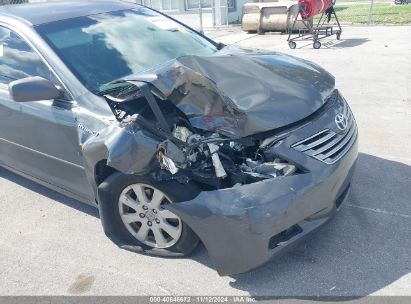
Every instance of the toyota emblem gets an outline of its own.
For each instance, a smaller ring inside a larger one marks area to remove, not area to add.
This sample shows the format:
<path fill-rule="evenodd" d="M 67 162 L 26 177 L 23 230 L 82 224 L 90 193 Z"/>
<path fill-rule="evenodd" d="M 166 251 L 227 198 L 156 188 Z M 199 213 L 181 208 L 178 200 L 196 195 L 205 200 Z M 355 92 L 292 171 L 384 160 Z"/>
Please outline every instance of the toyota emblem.
<path fill-rule="evenodd" d="M 335 121 L 336 125 L 340 130 L 345 131 L 347 129 L 348 123 L 347 118 L 344 114 L 340 113 L 335 116 Z"/>

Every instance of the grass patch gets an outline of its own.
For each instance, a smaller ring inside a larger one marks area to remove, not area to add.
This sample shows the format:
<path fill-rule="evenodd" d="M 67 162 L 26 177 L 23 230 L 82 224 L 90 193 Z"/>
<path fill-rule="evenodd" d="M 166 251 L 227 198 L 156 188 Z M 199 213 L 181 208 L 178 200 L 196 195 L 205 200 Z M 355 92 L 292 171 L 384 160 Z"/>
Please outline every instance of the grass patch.
<path fill-rule="evenodd" d="M 397 5 L 385 3 L 374 3 L 372 11 L 372 20 L 374 24 L 407 24 L 411 23 L 411 5 Z M 339 19 L 341 23 L 345 23 L 360 24 L 368 23 L 368 17 L 370 5 L 368 4 L 357 4 L 353 5 L 340 5 L 335 6 L 335 10 Z"/>

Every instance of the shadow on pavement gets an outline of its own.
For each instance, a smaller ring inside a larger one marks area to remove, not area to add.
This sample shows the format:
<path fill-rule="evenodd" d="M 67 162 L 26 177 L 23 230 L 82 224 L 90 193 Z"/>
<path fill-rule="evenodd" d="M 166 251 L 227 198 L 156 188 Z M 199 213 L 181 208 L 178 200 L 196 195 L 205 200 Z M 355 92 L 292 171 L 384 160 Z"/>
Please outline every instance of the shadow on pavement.
<path fill-rule="evenodd" d="M 337 48 L 341 48 L 354 47 L 359 46 L 366 43 L 370 41 L 369 39 L 365 38 L 350 38 L 346 39 L 343 39 L 334 41 L 333 47 Z"/>
<path fill-rule="evenodd" d="M 98 209 L 83 203 L 59 193 L 49 189 L 43 186 L 24 177 L 18 175 L 1 167 L 0 168 L 0 177 L 8 180 L 30 190 L 38 193 L 48 198 L 85 213 L 94 217 L 99 218 Z"/>
<path fill-rule="evenodd" d="M 334 35 L 334 39 L 328 40 L 321 40 L 322 45 L 320 49 L 336 49 L 343 48 L 356 47 L 366 43 L 370 41 L 369 39 L 365 38 L 350 38 L 346 39 L 336 40 Z M 297 49 L 313 48 L 313 42 L 312 40 L 309 40 L 305 41 L 296 41 L 297 43 Z"/>

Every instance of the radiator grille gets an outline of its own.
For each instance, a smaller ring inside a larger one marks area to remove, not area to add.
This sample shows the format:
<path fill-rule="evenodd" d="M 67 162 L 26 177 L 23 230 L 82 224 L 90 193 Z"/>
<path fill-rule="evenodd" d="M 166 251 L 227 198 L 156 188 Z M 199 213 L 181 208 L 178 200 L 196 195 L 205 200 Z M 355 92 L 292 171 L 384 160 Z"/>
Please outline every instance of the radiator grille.
<path fill-rule="evenodd" d="M 303 140 L 292 145 L 293 148 L 311 157 L 328 164 L 332 164 L 336 162 L 346 154 L 353 144 L 357 136 L 357 127 L 351 111 L 347 108 L 347 119 L 348 121 L 347 128 L 344 134 L 340 134 L 328 129 L 326 129 Z"/>

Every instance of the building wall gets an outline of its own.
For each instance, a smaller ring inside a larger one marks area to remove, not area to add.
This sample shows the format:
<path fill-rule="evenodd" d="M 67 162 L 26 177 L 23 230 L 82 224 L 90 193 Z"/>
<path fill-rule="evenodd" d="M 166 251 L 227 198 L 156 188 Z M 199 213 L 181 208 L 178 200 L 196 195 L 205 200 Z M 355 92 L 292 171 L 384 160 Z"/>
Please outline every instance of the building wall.
<path fill-rule="evenodd" d="M 187 5 L 187 1 L 194 3 L 199 1 L 193 0 L 136 0 L 137 3 L 141 3 L 159 10 L 196 29 L 200 29 L 200 18 L 198 9 L 190 9 Z M 202 13 L 203 27 L 214 27 L 214 21 L 217 26 L 227 24 L 227 16 L 228 18 L 228 23 L 232 23 L 241 22 L 244 3 L 251 2 L 255 2 L 252 0 L 228 0 L 234 2 L 234 8 L 230 8 L 227 15 L 227 11 L 226 6 L 227 0 L 214 0 L 216 6 L 215 11 L 215 18 L 213 18 L 213 14 L 211 8 L 206 8 L 202 9 Z M 212 3 L 212 0 L 202 0 L 206 2 Z"/>
<path fill-rule="evenodd" d="M 186 1 L 194 1 L 191 3 L 198 2 L 195 0 L 127 0 L 158 9 L 165 13 L 197 30 L 201 29 L 200 22 L 199 9 L 187 9 Z M 230 1 L 235 1 L 235 8 L 228 10 L 228 23 L 232 23 L 241 22 L 244 3 L 251 2 L 257 2 L 252 0 L 228 0 Z M 206 8 L 202 10 L 203 28 L 209 28 L 214 26 L 212 10 Z M 227 13 L 226 8 L 221 8 L 220 13 L 216 12 L 215 22 L 217 26 L 227 24 Z M 214 0 L 216 4 L 221 1 L 221 6 L 226 6 L 226 2 L 227 0 Z M 48 0 L 29 0 L 29 2 L 44 2 Z M 171 8 L 171 10 L 167 9 L 161 9 L 164 4 L 169 6 L 165 8 Z"/>
<path fill-rule="evenodd" d="M 236 0 L 236 10 L 232 12 L 229 12 L 229 21 L 230 23 L 237 22 L 241 22 L 243 11 L 243 5 L 246 3 L 254 2 L 255 1 L 247 0 Z"/>

